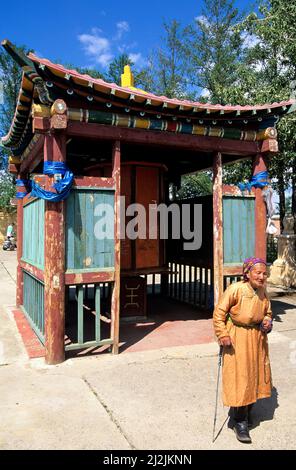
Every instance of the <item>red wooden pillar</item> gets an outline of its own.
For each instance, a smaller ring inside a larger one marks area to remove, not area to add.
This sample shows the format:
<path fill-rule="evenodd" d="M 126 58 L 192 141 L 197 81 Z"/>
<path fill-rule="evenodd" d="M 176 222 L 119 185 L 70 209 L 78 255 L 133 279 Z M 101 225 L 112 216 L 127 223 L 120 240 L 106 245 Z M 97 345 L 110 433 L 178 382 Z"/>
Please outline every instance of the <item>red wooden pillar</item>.
<path fill-rule="evenodd" d="M 266 260 L 266 206 L 262 196 L 262 188 L 255 188 L 255 247 L 255 251 L 254 256 L 259 257 Z M 253 160 L 253 175 L 263 171 L 267 171 L 267 167 L 266 158 L 263 154 L 258 154 Z"/>
<path fill-rule="evenodd" d="M 17 276 L 16 299 L 16 307 L 23 305 L 23 271 L 20 265 L 21 260 L 23 252 L 23 199 L 18 199 L 17 202 Z M 21 173 L 18 176 L 19 179 L 23 179 L 24 177 Z"/>
<path fill-rule="evenodd" d="M 45 359 L 48 364 L 56 364 L 64 361 L 65 357 L 64 343 L 65 325 L 65 241 L 64 218 L 64 201 L 58 202 L 53 202 L 45 201 L 45 227 L 44 238 L 45 242 L 44 251 L 44 283 L 45 287 L 44 292 L 45 318 Z M 46 135 L 44 143 L 44 161 L 64 162 L 66 159 L 66 137 L 65 133 L 55 133 L 57 134 Z M 47 190 L 53 183 L 53 177 L 48 177 L 48 181 Z"/>
<path fill-rule="evenodd" d="M 113 166 L 112 177 L 114 178 L 115 186 L 114 215 L 115 219 L 114 228 L 115 252 L 115 272 L 114 287 L 112 293 L 112 305 L 111 310 L 112 326 L 111 337 L 113 340 L 112 354 L 118 354 L 119 342 L 119 328 L 120 306 L 120 206 L 119 208 L 120 200 L 120 164 L 121 156 L 120 141 L 115 141 L 113 145 Z"/>
<path fill-rule="evenodd" d="M 218 152 L 214 155 L 213 164 L 213 272 L 214 294 L 214 305 L 216 305 L 220 298 L 223 292 L 223 211 L 222 188 L 222 154 Z"/>

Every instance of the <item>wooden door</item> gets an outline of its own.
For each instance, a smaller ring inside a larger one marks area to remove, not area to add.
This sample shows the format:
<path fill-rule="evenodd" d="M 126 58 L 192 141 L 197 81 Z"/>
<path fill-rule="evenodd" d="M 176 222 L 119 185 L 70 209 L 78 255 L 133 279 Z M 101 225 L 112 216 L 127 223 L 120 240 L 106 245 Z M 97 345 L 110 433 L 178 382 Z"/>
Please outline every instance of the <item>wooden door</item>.
<path fill-rule="evenodd" d="M 139 167 L 136 168 L 136 202 L 143 205 L 146 210 L 146 239 L 136 239 L 136 269 L 155 267 L 159 267 L 159 231 L 157 226 L 158 235 L 157 239 L 149 239 L 149 204 L 159 204 L 160 169 L 156 167 Z"/>

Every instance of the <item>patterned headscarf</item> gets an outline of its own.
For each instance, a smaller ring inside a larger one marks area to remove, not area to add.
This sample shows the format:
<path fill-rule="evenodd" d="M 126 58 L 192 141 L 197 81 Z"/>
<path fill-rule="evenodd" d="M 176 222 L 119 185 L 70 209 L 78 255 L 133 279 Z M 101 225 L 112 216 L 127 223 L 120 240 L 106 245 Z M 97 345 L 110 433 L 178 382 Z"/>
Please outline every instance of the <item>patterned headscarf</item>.
<path fill-rule="evenodd" d="M 244 281 L 248 281 L 248 279 L 247 275 L 255 264 L 264 264 L 266 267 L 266 263 L 263 259 L 254 257 L 250 257 L 250 258 L 245 259 L 243 265 L 243 273 Z"/>

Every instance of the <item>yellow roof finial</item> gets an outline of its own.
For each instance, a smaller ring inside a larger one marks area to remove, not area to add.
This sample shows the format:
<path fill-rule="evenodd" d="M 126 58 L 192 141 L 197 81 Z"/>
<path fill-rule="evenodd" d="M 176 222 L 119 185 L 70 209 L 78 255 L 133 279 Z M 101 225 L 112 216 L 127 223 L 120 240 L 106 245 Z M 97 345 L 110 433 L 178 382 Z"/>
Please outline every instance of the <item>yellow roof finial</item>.
<path fill-rule="evenodd" d="M 121 86 L 127 88 L 131 89 L 130 90 L 136 91 L 146 94 L 148 93 L 139 88 L 135 88 L 134 85 L 134 78 L 130 65 L 126 65 L 125 67 L 124 65 L 124 72 L 121 76 Z"/>
<path fill-rule="evenodd" d="M 124 68 L 124 72 L 121 76 L 121 86 L 124 87 L 134 87 L 134 77 L 131 70 L 130 65 L 126 65 Z"/>

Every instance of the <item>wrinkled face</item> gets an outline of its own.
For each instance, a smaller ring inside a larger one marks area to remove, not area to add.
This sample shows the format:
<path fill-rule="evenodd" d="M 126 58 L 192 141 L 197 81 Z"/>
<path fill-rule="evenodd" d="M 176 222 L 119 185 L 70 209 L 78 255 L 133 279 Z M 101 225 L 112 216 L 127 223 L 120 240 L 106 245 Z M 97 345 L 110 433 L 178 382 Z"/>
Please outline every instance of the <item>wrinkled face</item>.
<path fill-rule="evenodd" d="M 263 286 L 264 285 L 267 278 L 267 270 L 265 265 L 261 263 L 256 263 L 258 264 L 255 264 L 247 275 L 249 281 L 251 285 L 254 289 L 256 289 Z"/>

